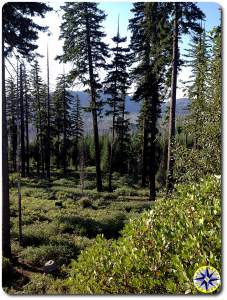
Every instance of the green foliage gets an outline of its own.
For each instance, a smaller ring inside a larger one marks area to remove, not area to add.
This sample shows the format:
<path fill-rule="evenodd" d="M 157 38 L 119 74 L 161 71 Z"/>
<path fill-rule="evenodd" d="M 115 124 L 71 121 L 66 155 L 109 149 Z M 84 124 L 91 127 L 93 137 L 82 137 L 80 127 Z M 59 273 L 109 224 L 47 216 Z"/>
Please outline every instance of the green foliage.
<path fill-rule="evenodd" d="M 53 244 L 47 245 L 44 244 L 40 246 L 34 247 L 27 247 L 21 251 L 20 255 L 21 259 L 22 259 L 31 264 L 39 267 L 43 267 L 45 263 L 49 260 L 53 260 L 55 261 L 60 265 L 64 263 L 69 263 L 71 257 L 72 257 L 78 254 L 78 250 L 71 244 L 66 241 L 59 243 L 57 242 Z"/>
<path fill-rule="evenodd" d="M 26 56 L 31 55 L 34 50 L 39 47 L 33 42 L 36 42 L 38 38 L 38 31 L 46 31 L 47 27 L 41 26 L 34 22 L 32 18 L 28 18 L 35 15 L 37 16 L 44 17 L 45 13 L 53 9 L 44 3 L 37 2 L 33 3 L 23 3 L 9 2 L 4 4 L 3 9 L 3 24 L 4 40 L 5 46 L 4 55 L 10 55 L 15 48 L 21 55 Z"/>
<path fill-rule="evenodd" d="M 52 295 L 57 295 L 64 294 L 65 290 L 63 286 L 63 282 L 59 279 L 56 280 L 52 275 L 46 274 L 48 275 L 37 274 L 33 276 L 31 281 L 25 286 L 23 290 L 23 294 L 28 295 L 44 295 L 48 294 Z"/>
<path fill-rule="evenodd" d="M 62 166 L 65 173 L 66 168 L 69 163 L 69 152 L 71 144 L 70 139 L 72 127 L 74 128 L 74 124 L 72 124 L 71 115 L 71 109 L 72 97 L 68 90 L 69 86 L 66 81 L 66 77 L 63 73 L 63 75 L 59 75 L 57 79 L 56 88 L 53 95 L 53 102 L 54 106 L 53 113 L 53 120 L 52 129 L 54 140 L 54 152 L 56 163 L 58 167 Z"/>
<path fill-rule="evenodd" d="M 188 87 L 189 97 L 191 101 L 190 110 L 190 115 L 186 118 L 184 126 L 185 135 L 189 136 L 192 141 L 192 145 L 183 143 L 178 143 L 175 150 L 176 160 L 175 176 L 179 182 L 192 180 L 196 181 L 202 176 L 210 174 L 221 174 L 221 101 L 222 97 L 221 92 L 221 53 L 222 49 L 221 44 L 221 31 L 219 26 L 211 32 L 211 36 L 208 42 L 205 33 L 195 36 L 191 51 L 191 60 L 189 64 L 192 68 L 192 74 L 190 83 Z"/>
<path fill-rule="evenodd" d="M 208 178 L 200 183 L 177 187 L 176 196 L 170 200 L 163 199 L 156 202 L 153 210 L 143 214 L 138 218 L 131 221 L 122 232 L 122 237 L 115 241 L 109 241 L 99 236 L 93 246 L 82 252 L 77 261 L 72 261 L 71 268 L 66 284 L 70 294 L 152 294 L 161 293 L 176 294 L 197 293 L 193 284 L 193 275 L 197 268 L 204 265 L 211 265 L 221 272 L 221 204 L 220 181 L 215 178 Z"/>
<path fill-rule="evenodd" d="M 82 198 L 81 198 L 79 202 L 80 202 L 80 204 L 83 208 L 92 207 L 92 201 L 88 198 L 84 197 Z"/>

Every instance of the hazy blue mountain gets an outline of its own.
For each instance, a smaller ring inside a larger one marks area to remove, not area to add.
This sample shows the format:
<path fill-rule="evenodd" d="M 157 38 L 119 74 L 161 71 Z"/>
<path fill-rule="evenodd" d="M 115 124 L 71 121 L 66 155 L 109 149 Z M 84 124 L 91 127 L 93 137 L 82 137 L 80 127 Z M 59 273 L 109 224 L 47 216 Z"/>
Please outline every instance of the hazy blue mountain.
<path fill-rule="evenodd" d="M 180 98 L 176 100 L 176 116 L 183 116 L 189 114 L 189 108 L 190 100 L 187 98 Z M 161 109 L 162 109 L 162 113 L 165 113 L 168 106 L 169 106 L 169 102 L 163 102 Z"/>
<path fill-rule="evenodd" d="M 140 103 L 130 100 L 133 98 L 127 95 L 126 100 L 126 110 L 128 113 L 128 117 L 130 121 L 132 130 L 135 130 L 139 112 L 140 110 Z M 176 108 L 176 116 L 183 116 L 189 113 L 189 98 L 181 98 L 177 99 Z M 98 119 L 99 129 L 101 134 L 108 132 L 111 125 L 111 116 L 105 116 Z M 76 97 L 76 93 L 79 96 L 82 107 L 88 107 L 89 105 L 90 98 L 88 94 L 84 92 L 80 91 L 76 92 L 75 91 L 71 91 L 72 96 Z M 89 112 L 84 112 L 84 120 L 85 132 L 92 133 L 93 127 L 91 113 Z M 163 102 L 161 107 L 161 111 L 162 115 L 165 113 L 166 109 L 169 104 L 168 102 Z M 29 131 L 29 136 L 30 134 L 32 141 L 35 137 L 35 130 L 32 125 Z M 106 100 L 107 96 L 108 95 L 102 94 L 101 95 L 102 100 Z M 107 106 L 104 107 L 103 115 L 105 115 L 105 111 L 107 108 Z"/>
<path fill-rule="evenodd" d="M 135 102 L 135 101 L 130 100 L 133 98 L 129 96 L 126 96 L 126 111 L 130 112 L 131 113 L 138 113 L 140 109 L 140 104 Z M 80 99 L 81 105 L 83 107 L 88 107 L 89 105 L 90 97 L 88 93 L 81 91 L 75 92 L 77 91 L 71 91 L 71 94 L 74 96 L 78 95 Z M 100 96 L 100 100 L 101 98 L 104 102 L 107 99 L 108 95 L 102 93 Z M 104 110 L 108 108 L 105 105 Z"/>
<path fill-rule="evenodd" d="M 177 99 L 176 108 L 176 114 L 179 115 L 185 115 L 189 113 L 189 99 L 187 98 L 179 98 L 181 99 Z M 128 111 L 130 113 L 139 113 L 140 109 L 140 103 L 133 101 L 131 96 L 126 96 L 126 111 Z M 81 104 L 82 107 L 88 107 L 90 99 L 89 95 L 87 93 L 80 91 L 77 92 L 73 91 L 72 90 L 72 94 L 74 97 L 77 93 L 79 97 Z M 163 114 L 166 110 L 166 109 L 169 104 L 168 102 L 163 102 L 162 105 L 161 110 Z M 105 101 L 107 99 L 107 95 L 103 94 L 102 93 L 100 98 Z M 104 108 L 104 112 L 107 108 L 107 107 L 106 105 Z"/>

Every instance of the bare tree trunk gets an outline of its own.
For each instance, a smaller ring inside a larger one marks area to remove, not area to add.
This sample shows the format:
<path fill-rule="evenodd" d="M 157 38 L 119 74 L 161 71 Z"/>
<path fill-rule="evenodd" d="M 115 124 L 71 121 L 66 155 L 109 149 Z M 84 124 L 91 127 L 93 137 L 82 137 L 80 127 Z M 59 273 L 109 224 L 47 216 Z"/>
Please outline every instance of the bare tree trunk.
<path fill-rule="evenodd" d="M 146 185 L 147 165 L 147 160 L 146 162 L 147 154 L 147 129 L 146 118 L 144 114 L 143 119 L 143 137 L 142 154 L 142 166 L 141 183 L 141 187 L 145 187 Z"/>
<path fill-rule="evenodd" d="M 167 195 L 171 194 L 173 190 L 174 186 L 173 170 L 174 166 L 174 156 L 173 152 L 175 141 L 175 121 L 176 99 L 177 78 L 178 58 L 178 31 L 179 33 L 178 22 L 179 17 L 178 14 L 178 5 L 179 4 L 175 3 L 175 15 L 174 22 L 173 43 L 173 51 L 172 70 L 171 91 L 170 109 L 169 124 L 169 128 L 168 149 L 167 172 L 167 176 L 166 191 Z"/>
<path fill-rule="evenodd" d="M 114 137 L 112 137 L 112 141 L 110 142 L 109 155 L 109 169 L 108 184 L 108 191 L 109 193 L 113 192 L 112 183 L 112 169 L 113 153 L 114 141 Z"/>
<path fill-rule="evenodd" d="M 47 179 L 50 180 L 50 99 L 49 82 L 49 58 L 48 47 L 47 49 L 47 129 L 46 146 L 46 169 Z"/>
<path fill-rule="evenodd" d="M 57 139 L 57 159 L 56 164 L 57 162 L 57 169 L 60 169 L 60 139 L 59 130 L 58 128 Z"/>
<path fill-rule="evenodd" d="M 21 184 L 22 168 L 22 158 L 23 160 L 22 151 L 22 143 L 24 143 L 24 139 L 22 142 L 22 138 L 24 138 L 23 134 L 22 133 L 22 128 L 24 132 L 23 122 L 22 119 L 24 119 L 23 104 L 20 102 L 23 102 L 23 98 L 22 77 L 22 66 L 20 63 L 20 69 L 19 82 L 17 79 L 17 89 L 19 92 L 19 84 L 20 86 L 20 95 L 18 92 L 17 94 L 19 98 L 17 102 L 17 124 L 18 134 L 17 155 L 17 178 L 18 198 L 18 223 L 19 243 L 21 247 L 23 245 L 22 228 L 22 214 L 21 195 Z M 24 166 L 24 173 L 25 171 L 25 164 Z"/>
<path fill-rule="evenodd" d="M 64 77 L 64 81 L 63 98 L 63 171 L 65 175 L 66 173 L 67 163 L 66 146 L 67 135 L 66 128 L 66 102 L 65 85 L 65 74 Z"/>
<path fill-rule="evenodd" d="M 18 172 L 18 180 L 17 184 L 18 190 L 18 222 L 19 238 L 19 242 L 20 246 L 23 246 L 23 242 L 22 227 L 22 210 L 21 199 L 22 201 L 21 196 L 21 185 L 20 176 Z"/>
<path fill-rule="evenodd" d="M 85 154 L 84 139 L 82 139 L 82 142 L 80 154 L 80 163 L 79 170 L 80 178 L 80 182 L 81 192 L 83 196 L 84 189 L 85 173 Z"/>
<path fill-rule="evenodd" d="M 90 85 L 91 93 L 91 105 L 92 111 L 93 125 L 94 137 L 95 151 L 96 171 L 96 182 L 97 190 L 98 192 L 102 191 L 102 180 L 100 162 L 100 154 L 99 135 L 98 131 L 97 112 L 96 94 L 95 85 L 95 81 L 93 71 L 93 67 L 92 56 L 90 38 L 90 28 L 87 7 L 86 10 L 86 35 L 88 52 L 89 68 Z"/>
<path fill-rule="evenodd" d="M 13 117 L 12 124 L 13 122 L 12 131 L 11 139 L 12 153 L 12 166 L 13 168 L 12 167 L 13 172 L 16 172 L 16 158 L 17 152 L 16 154 L 17 148 L 17 129 L 16 120 L 14 116 Z"/>
<path fill-rule="evenodd" d="M 26 175 L 29 176 L 29 126 L 29 110 L 28 106 L 27 83 L 26 72 L 24 69 L 25 75 L 25 122 L 26 140 Z"/>
<path fill-rule="evenodd" d="M 155 201 L 156 195 L 156 184 L 155 180 L 156 170 L 156 141 L 155 143 L 156 137 L 156 127 L 157 113 L 156 104 L 158 101 L 158 86 L 153 86 L 152 91 L 153 93 L 151 107 L 151 123 L 149 124 L 150 128 L 151 137 L 150 138 L 150 142 L 149 169 L 149 183 L 150 195 L 149 197 L 151 201 Z"/>
<path fill-rule="evenodd" d="M 10 226 L 10 214 L 9 193 L 8 170 L 8 142 L 7 127 L 6 108 L 5 85 L 5 68 L 4 45 L 4 33 L 2 29 L 2 249 L 4 257 L 11 258 L 11 249 Z"/>
<path fill-rule="evenodd" d="M 25 147 L 24 130 L 24 111 L 23 86 L 23 75 L 22 64 L 20 64 L 20 131 L 21 149 L 21 176 L 24 177 L 25 177 Z"/>
<path fill-rule="evenodd" d="M 37 161 L 37 175 L 41 174 L 40 173 L 40 146 L 39 135 L 39 131 L 37 127 L 37 136 L 36 145 Z"/>
<path fill-rule="evenodd" d="M 42 134 L 43 136 L 42 124 L 41 113 L 40 94 L 38 81 L 38 77 L 37 62 L 36 63 L 35 75 L 36 77 L 36 100 L 38 108 L 38 115 L 37 134 L 37 149 L 38 147 L 37 156 L 37 172 L 39 175 L 40 169 L 40 164 L 42 168 L 42 175 L 44 175 L 44 170 L 43 151 L 43 139 Z"/>

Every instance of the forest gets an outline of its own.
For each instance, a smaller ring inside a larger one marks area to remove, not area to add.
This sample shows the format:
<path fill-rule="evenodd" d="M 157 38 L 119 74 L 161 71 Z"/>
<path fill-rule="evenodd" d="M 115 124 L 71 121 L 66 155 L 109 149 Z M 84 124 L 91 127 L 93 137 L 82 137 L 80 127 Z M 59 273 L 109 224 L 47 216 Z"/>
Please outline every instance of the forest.
<path fill-rule="evenodd" d="M 49 28 L 38 23 L 39 18 L 45 19 L 51 13 L 55 13 L 55 8 L 45 2 L 7 2 L 2 9 L 2 255 L 2 285 L 5 292 L 12 295 L 117 294 L 199 294 L 192 277 L 200 266 L 212 266 L 220 272 L 222 267 L 221 244 L 221 154 L 222 134 L 221 130 L 222 110 L 222 16 L 220 8 L 218 25 L 206 30 L 207 17 L 196 2 L 132 2 L 131 7 L 131 17 L 128 21 L 129 40 L 121 34 L 121 16 L 116 16 L 114 27 L 115 35 L 111 36 L 113 48 L 106 43 L 107 33 L 103 23 L 108 16 L 98 2 L 67 2 L 60 5 L 61 17 L 59 40 L 62 44 L 62 53 L 54 58 L 63 67 L 55 82 L 51 82 L 53 69 L 50 54 L 54 46 L 47 42 L 45 57 L 38 52 L 40 32 L 50 35 Z M 187 113 L 177 113 L 178 102 L 179 74 L 186 66 L 190 71 L 190 76 L 182 81 L 183 91 L 188 102 Z M 128 102 L 140 108 L 134 121 L 128 107 Z M 85 104 L 75 83 L 80 83 L 87 100 Z M 189 41 L 185 50 L 181 47 L 186 36 Z M 45 60 L 45 69 L 40 60 Z M 221 291 L 219 286 L 214 293 Z"/>

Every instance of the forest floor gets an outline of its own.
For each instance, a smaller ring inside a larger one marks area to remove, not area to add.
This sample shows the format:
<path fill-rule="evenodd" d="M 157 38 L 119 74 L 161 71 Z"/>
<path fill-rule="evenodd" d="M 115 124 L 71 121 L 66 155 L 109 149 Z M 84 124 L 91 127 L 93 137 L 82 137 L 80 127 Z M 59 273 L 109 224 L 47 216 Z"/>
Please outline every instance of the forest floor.
<path fill-rule="evenodd" d="M 128 179 L 114 173 L 113 180 L 114 193 L 107 193 L 107 182 L 104 181 L 104 192 L 97 192 L 95 188 L 95 174 L 93 168 L 88 168 L 86 172 L 86 176 L 83 193 L 81 190 L 79 173 L 75 172 L 66 176 L 57 172 L 51 177 L 51 182 L 34 176 L 30 178 L 22 178 L 21 183 L 22 207 L 22 224 L 23 246 L 19 245 L 18 212 L 18 194 L 16 180 L 16 173 L 10 176 L 11 233 L 12 237 L 13 266 L 11 275 L 3 280 L 3 285 L 8 293 L 15 294 L 23 292 L 23 287 L 28 283 L 35 274 L 43 274 L 43 268 L 45 263 L 50 260 L 54 260 L 57 264 L 59 268 L 58 276 L 64 277 L 64 270 L 69 264 L 71 259 L 75 259 L 82 250 L 95 241 L 95 237 L 99 234 L 103 234 L 106 239 L 114 239 L 120 236 L 120 232 L 129 219 L 136 216 L 144 210 L 150 208 L 152 204 L 149 200 L 148 193 L 148 189 L 142 189 Z"/>

